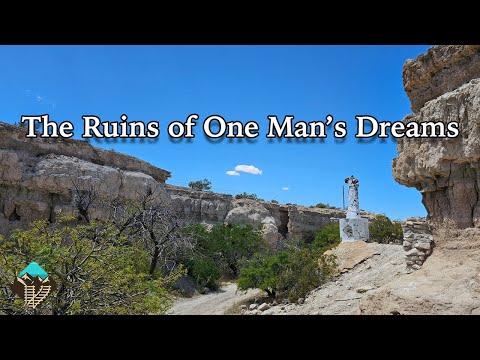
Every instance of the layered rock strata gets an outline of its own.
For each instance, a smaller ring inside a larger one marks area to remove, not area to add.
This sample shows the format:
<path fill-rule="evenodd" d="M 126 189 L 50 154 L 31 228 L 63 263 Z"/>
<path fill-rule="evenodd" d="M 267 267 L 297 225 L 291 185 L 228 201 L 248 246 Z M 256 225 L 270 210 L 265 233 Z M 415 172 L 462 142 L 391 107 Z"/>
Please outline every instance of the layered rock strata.
<path fill-rule="evenodd" d="M 312 241 L 315 233 L 330 224 L 338 222 L 339 218 L 345 217 L 345 212 L 341 210 L 312 208 L 294 205 L 286 205 L 247 199 L 236 199 L 230 195 L 199 191 L 167 184 L 165 187 L 172 200 L 172 204 L 183 219 L 187 222 L 195 223 L 216 224 L 226 223 L 233 224 L 249 224 L 255 229 L 261 229 L 267 241 L 273 246 L 277 246 L 282 239 L 300 238 L 308 241 Z"/>
<path fill-rule="evenodd" d="M 24 228 L 32 221 L 40 219 L 55 221 L 60 214 L 75 214 L 75 195 L 82 194 L 95 193 L 97 200 L 89 209 L 92 219 L 107 219 L 109 210 L 103 206 L 109 201 L 102 202 L 97 199 L 114 199 L 118 196 L 133 200 L 141 198 L 144 189 L 153 188 L 164 193 L 169 201 L 169 206 L 173 206 L 185 223 L 199 223 L 214 224 L 233 223 L 250 224 L 256 229 L 262 229 L 265 237 L 272 246 L 277 246 L 280 240 L 298 237 L 308 241 L 313 239 L 315 232 L 345 216 L 343 211 L 334 209 L 320 209 L 291 205 L 282 205 L 245 199 L 236 199 L 229 195 L 197 191 L 186 188 L 164 184 L 170 173 L 133 157 L 115 152 L 96 148 L 84 141 L 68 139 L 26 139 L 25 134 L 26 129 L 0 122 L 0 234 L 7 235 L 15 228 Z"/>
<path fill-rule="evenodd" d="M 427 53 L 405 63 L 403 74 L 404 87 L 411 101 L 413 113 L 402 121 L 458 123 L 460 132 L 457 138 L 400 138 L 397 143 L 398 156 L 393 161 L 393 175 L 398 183 L 420 190 L 432 229 L 435 246 L 431 255 L 424 262 L 421 269 L 410 274 L 401 276 L 395 281 L 371 293 L 360 305 L 362 313 L 371 314 L 397 313 L 404 314 L 480 314 L 480 212 L 479 191 L 480 169 L 480 46 L 437 46 L 429 49 Z"/>

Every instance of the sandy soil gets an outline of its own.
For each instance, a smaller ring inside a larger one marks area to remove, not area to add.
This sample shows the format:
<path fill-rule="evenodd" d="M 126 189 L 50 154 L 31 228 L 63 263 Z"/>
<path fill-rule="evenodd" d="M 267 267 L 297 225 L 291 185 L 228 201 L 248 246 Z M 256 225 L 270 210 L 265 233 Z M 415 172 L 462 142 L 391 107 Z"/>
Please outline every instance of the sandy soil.
<path fill-rule="evenodd" d="M 220 288 L 218 291 L 204 295 L 197 295 L 191 298 L 178 298 L 176 301 L 170 314 L 177 315 L 223 315 L 227 309 L 235 305 L 236 302 L 240 302 L 254 297 L 258 292 L 258 290 L 250 290 L 246 292 L 238 291 L 235 283 L 229 283 Z"/>

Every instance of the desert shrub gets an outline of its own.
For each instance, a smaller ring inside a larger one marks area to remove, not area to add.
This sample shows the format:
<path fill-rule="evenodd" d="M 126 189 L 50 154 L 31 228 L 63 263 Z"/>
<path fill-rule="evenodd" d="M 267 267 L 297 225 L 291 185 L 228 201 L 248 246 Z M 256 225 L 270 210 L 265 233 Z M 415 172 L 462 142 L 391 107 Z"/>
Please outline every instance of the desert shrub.
<path fill-rule="evenodd" d="M 245 199 L 258 200 L 262 200 L 258 198 L 256 194 L 249 194 L 245 192 L 235 195 L 235 199 Z"/>
<path fill-rule="evenodd" d="M 393 223 L 387 216 L 383 215 L 377 215 L 374 219 L 370 221 L 369 225 L 370 241 L 381 243 L 388 243 L 393 242 L 400 243 L 403 239 L 403 231 L 400 223 Z"/>
<path fill-rule="evenodd" d="M 322 253 L 327 250 L 333 248 L 341 242 L 340 236 L 339 223 L 335 223 L 328 225 L 319 231 L 315 233 L 315 237 L 313 241 L 310 246 L 314 249 Z"/>
<path fill-rule="evenodd" d="M 288 251 L 283 251 L 273 255 L 267 256 L 257 255 L 246 266 L 241 269 L 240 276 L 237 281 L 237 285 L 239 289 L 244 290 L 251 288 L 259 288 L 267 292 L 269 296 L 275 297 L 276 293 L 279 289 L 278 278 L 282 271 L 288 263 Z"/>
<path fill-rule="evenodd" d="M 271 200 L 271 203 L 275 204 L 279 204 L 280 203 L 276 200 Z"/>
<path fill-rule="evenodd" d="M 256 253 L 261 253 L 267 250 L 268 246 L 260 231 L 254 231 L 251 226 L 233 225 L 227 225 L 219 224 L 214 226 L 209 230 L 203 225 L 197 224 L 188 227 L 184 231 L 196 238 L 196 244 L 195 251 L 186 262 L 188 270 L 199 286 L 216 287 L 221 277 L 229 279 L 235 278 L 238 276 L 241 265 Z M 208 276 L 200 276 L 199 279 L 204 281 L 210 277 L 209 285 L 198 282 L 194 273 L 208 274 Z M 219 275 L 212 269 L 214 265 Z"/>
<path fill-rule="evenodd" d="M 320 253 L 309 248 L 305 248 L 299 249 L 293 248 L 268 256 L 258 256 L 253 259 L 248 266 L 242 268 L 237 284 L 240 290 L 245 290 L 251 288 L 260 288 L 266 291 L 269 296 L 276 297 L 274 296 L 286 297 L 291 301 L 296 301 L 300 298 L 306 296 L 310 291 L 331 279 L 336 268 L 336 264 L 334 256 L 319 255 Z"/>
<path fill-rule="evenodd" d="M 187 265 L 188 273 L 194 280 L 196 284 L 200 287 L 207 287 L 211 289 L 217 289 L 219 280 L 221 275 L 218 267 L 215 263 L 213 259 L 205 256 L 198 255 L 198 256 L 193 257 Z"/>
<path fill-rule="evenodd" d="M 328 204 L 322 203 L 318 203 L 314 206 L 317 208 L 328 208 L 331 206 Z"/>
<path fill-rule="evenodd" d="M 252 257 L 254 253 L 262 251 L 266 249 L 267 245 L 260 231 L 254 231 L 250 225 L 243 226 L 241 225 L 218 225 L 213 227 L 209 234 L 210 248 L 216 255 L 223 276 L 228 277 L 234 277 L 238 276 L 239 268 L 239 262 L 243 259 L 248 259 Z"/>
<path fill-rule="evenodd" d="M 210 191 L 211 189 L 211 181 L 207 179 L 201 179 L 203 180 L 194 181 L 190 181 L 188 184 L 189 187 L 195 190 L 200 191 Z"/>
<path fill-rule="evenodd" d="M 149 275 L 149 253 L 144 247 L 133 244 L 111 224 L 93 221 L 86 225 L 70 224 L 71 219 L 63 218 L 58 224 L 50 225 L 45 221 L 36 221 L 26 231 L 16 230 L 8 238 L 0 242 L 0 308 L 0 313 L 11 314 L 35 313 L 40 314 L 137 314 L 164 313 L 172 306 L 173 299 L 168 288 L 185 272 L 180 268 L 165 277 L 160 276 L 159 271 Z M 57 284 L 57 290 L 48 296 L 41 306 L 35 310 L 24 307 L 22 299 L 17 299 L 10 289 L 10 284 L 21 269 L 33 261 L 39 263 Z"/>

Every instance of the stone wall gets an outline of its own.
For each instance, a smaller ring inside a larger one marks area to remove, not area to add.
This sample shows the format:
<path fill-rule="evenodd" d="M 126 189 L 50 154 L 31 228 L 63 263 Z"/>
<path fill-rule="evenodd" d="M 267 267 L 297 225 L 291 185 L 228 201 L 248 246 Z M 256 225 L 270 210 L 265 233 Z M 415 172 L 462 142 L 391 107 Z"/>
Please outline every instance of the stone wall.
<path fill-rule="evenodd" d="M 430 225 L 425 218 L 409 218 L 402 225 L 403 232 L 404 236 L 403 247 L 406 252 L 406 266 L 408 270 L 416 270 L 420 269 L 427 257 L 431 255 L 433 248 L 433 238 Z"/>

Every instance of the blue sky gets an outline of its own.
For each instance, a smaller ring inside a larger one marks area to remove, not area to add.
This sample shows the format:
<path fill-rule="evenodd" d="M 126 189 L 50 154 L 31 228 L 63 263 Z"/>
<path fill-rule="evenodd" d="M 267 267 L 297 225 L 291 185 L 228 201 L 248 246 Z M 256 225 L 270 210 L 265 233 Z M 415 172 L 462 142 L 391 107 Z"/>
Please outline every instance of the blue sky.
<path fill-rule="evenodd" d="M 97 115 L 104 121 L 119 121 L 121 114 L 127 114 L 130 120 L 159 121 L 161 133 L 157 140 L 89 140 L 92 145 L 129 154 L 172 172 L 172 176 L 166 183 L 184 186 L 190 181 L 208 178 L 212 183 L 213 191 L 234 194 L 243 192 L 254 193 L 266 200 L 275 199 L 280 202 L 312 205 L 321 202 L 341 207 L 343 179 L 353 174 L 360 180 L 360 208 L 384 214 L 394 219 L 426 215 L 419 192 L 396 183 L 392 177 L 391 162 L 396 155 L 395 139 L 360 141 L 354 138 L 356 127 L 355 115 L 373 115 L 380 121 L 398 121 L 411 112 L 409 101 L 402 87 L 402 66 L 406 59 L 414 58 L 427 50 L 428 46 L 318 46 L 0 46 L 0 122 L 17 123 L 22 115 L 50 114 L 50 118 L 58 122 L 69 120 L 75 125 L 75 138 L 80 138 L 83 128 L 82 115 Z M 281 120 L 286 115 L 295 115 L 295 121 L 324 121 L 329 113 L 338 121 L 346 121 L 349 132 L 343 141 L 334 140 L 330 130 L 326 139 L 292 140 L 267 140 L 268 115 L 277 115 Z M 255 121 L 260 125 L 259 137 L 254 140 L 224 138 L 211 142 L 203 135 L 202 121 L 212 114 L 219 114 L 228 121 Z M 178 120 L 183 121 L 193 112 L 200 116 L 194 131 L 195 139 L 171 140 L 166 131 L 169 123 Z M 237 165 L 251 165 L 260 170 L 262 174 L 239 172 L 241 176 L 230 176 L 225 173 L 234 170 Z"/>

